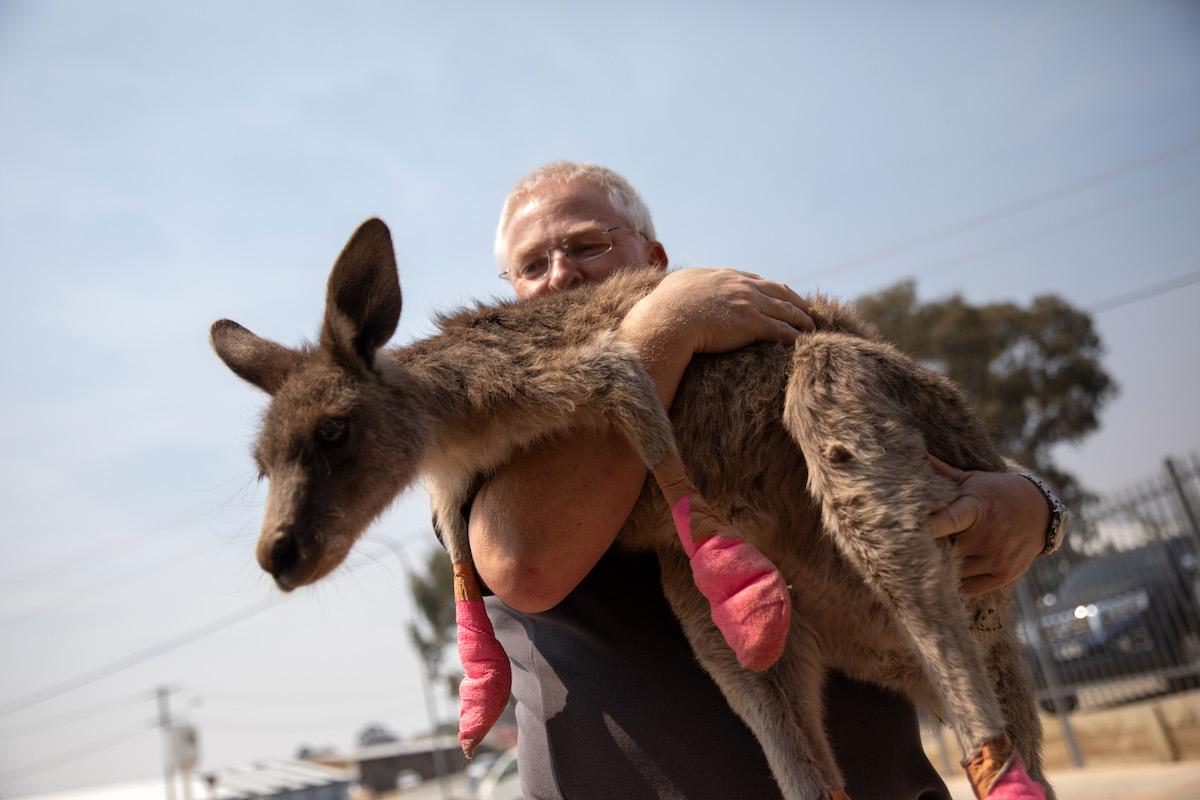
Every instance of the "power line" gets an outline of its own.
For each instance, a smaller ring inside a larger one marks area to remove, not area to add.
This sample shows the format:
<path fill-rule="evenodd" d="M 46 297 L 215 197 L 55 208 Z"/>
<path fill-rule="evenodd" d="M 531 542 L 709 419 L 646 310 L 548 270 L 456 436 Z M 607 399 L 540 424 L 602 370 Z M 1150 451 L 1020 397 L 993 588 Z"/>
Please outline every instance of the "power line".
<path fill-rule="evenodd" d="M 160 641 L 141 650 L 42 689 L 17 698 L 0 705 L 0 717 L 6 716 L 131 668 L 234 625 L 274 607 L 281 602 L 281 595 L 275 595 L 225 615 L 173 637 Z"/>
<path fill-rule="evenodd" d="M 72 571 L 76 568 L 110 560 L 127 554 L 136 547 L 140 549 L 156 546 L 163 542 L 174 543 L 173 537 L 150 536 L 143 532 L 117 535 L 100 544 L 92 546 L 80 551 L 67 554 L 51 561 L 24 566 L 0 578 L 0 593 L 13 590 L 35 581 L 44 584 L 71 577 Z M 178 528 L 178 521 L 169 519 L 152 527 L 153 530 Z M 225 484 L 243 480 L 242 478 L 230 478 Z"/>
<path fill-rule="evenodd" d="M 122 569 L 113 570 L 85 583 L 76 584 L 72 589 L 59 593 L 47 602 L 22 609 L 9 616 L 0 617 L 0 625 L 9 625 L 78 605 L 81 598 L 94 597 L 100 591 L 111 591 L 113 586 L 122 589 L 160 575 L 166 570 L 189 565 L 189 557 L 210 549 L 211 543 L 202 541 L 180 552 L 165 552 L 158 558 Z"/>
<path fill-rule="evenodd" d="M 1180 144 L 1090 175 L 1078 180 L 1047 189 L 927 232 L 910 237 L 862 255 L 839 262 L 826 269 L 808 274 L 805 278 L 810 279 L 822 277 L 867 265 L 932 242 L 953 236 L 990 223 L 1013 216 L 1107 182 L 1127 174 L 1180 155 L 1200 145 L 1200 136 L 1196 136 Z"/>
<path fill-rule="evenodd" d="M 6 716 L 128 669 L 227 628 L 277 606 L 282 602 L 284 595 L 276 594 L 198 626 L 178 635 L 150 645 L 136 652 L 44 688 L 9 701 L 0 705 L 0 717 Z M 343 568 L 338 574 L 343 575 L 355 573 L 362 565 Z"/>
<path fill-rule="evenodd" d="M 315 696 L 307 692 L 299 696 L 295 693 L 274 695 L 268 694 L 216 693 L 204 692 L 205 701 L 231 705 L 271 706 L 278 705 L 296 706 L 329 705 L 343 705 L 348 703 L 374 701 L 395 696 L 409 687 L 397 686 L 352 693 L 335 693 Z"/>
<path fill-rule="evenodd" d="M 1133 206 L 1192 187 L 1200 181 L 1200 175 L 1188 177 L 1184 180 L 1170 183 L 1126 201 L 1112 204 L 1027 232 L 1022 235 L 1005 240 L 993 246 L 937 263 L 912 270 L 911 275 L 926 275 L 938 272 L 951 267 L 959 266 L 1009 250 L 1024 244 L 1100 218 L 1117 211 L 1125 210 Z"/>
<path fill-rule="evenodd" d="M 1200 269 L 1165 281 L 1152 284 L 1111 297 L 1091 305 L 1086 310 L 1093 314 L 1097 314 L 1156 296 L 1181 289 L 1200 281 Z"/>
<path fill-rule="evenodd" d="M 141 534 L 131 536 L 117 537 L 103 544 L 57 559 L 50 563 L 35 564 L 16 571 L 0 579 L 0 588 L 7 591 L 36 580 L 52 580 L 65 576 L 74 567 L 92 563 L 99 559 L 123 554 L 132 548 L 137 543 L 147 541 L 147 537 Z"/>
<path fill-rule="evenodd" d="M 248 722 L 244 720 L 201 717 L 196 717 L 196 724 L 204 728 L 216 728 L 230 730 L 264 730 L 277 731 L 282 730 L 299 732 L 367 724 L 374 720 L 403 717 L 408 709 L 395 706 L 381 710 L 376 710 L 355 715 L 346 715 L 330 718 L 275 721 L 271 722 L 256 721 Z"/>
<path fill-rule="evenodd" d="M 116 735 L 66 752 L 57 756 L 28 765 L 23 769 L 4 775 L 0 777 L 0 784 L 8 784 L 50 770 L 91 754 L 113 747 L 148 731 L 154 728 L 157 723 L 151 722 L 128 729 Z"/>
<path fill-rule="evenodd" d="M 22 726 L 20 730 L 0 731 L 0 739 L 13 738 L 52 729 L 128 707 L 153 700 L 153 694 L 144 691 L 127 697 L 87 706 L 59 714 L 51 715 Z"/>

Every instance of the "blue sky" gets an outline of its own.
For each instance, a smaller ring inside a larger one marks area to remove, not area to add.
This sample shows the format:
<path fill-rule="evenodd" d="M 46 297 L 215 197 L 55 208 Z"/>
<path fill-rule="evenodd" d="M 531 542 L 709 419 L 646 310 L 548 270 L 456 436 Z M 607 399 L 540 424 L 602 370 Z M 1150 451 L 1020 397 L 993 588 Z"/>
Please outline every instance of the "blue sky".
<path fill-rule="evenodd" d="M 849 298 L 913 275 L 924 298 L 960 291 L 976 302 L 1057 293 L 1082 306 L 1200 269 L 1200 11 L 1186 2 L 601 4 L 578 10 L 557 4 L 254 3 L 5 2 L 0 10 L 0 332 L 3 337 L 0 538 L 0 704 L 252 604 L 272 591 L 251 560 L 265 489 L 255 484 L 248 449 L 263 398 L 231 376 L 207 348 L 207 324 L 225 315 L 286 343 L 315 335 L 330 263 L 359 220 L 377 214 L 392 226 L 406 301 L 398 342 L 429 332 L 432 311 L 506 292 L 490 258 L 495 219 L 506 190 L 524 172 L 554 157 L 595 161 L 618 169 L 642 190 L 675 266 L 735 266 Z M 400 632 L 410 608 L 401 568 L 385 548 L 366 546 L 354 570 L 239 625 L 0 721 L 0 797 L 158 772 L 158 741 L 152 732 L 27 778 L 12 777 L 143 723 L 154 709 L 131 698 L 161 683 L 175 683 L 203 738 L 204 761 L 212 767 L 292 752 L 300 742 L 345 746 L 369 718 L 411 734 L 425 725 L 413 657 Z M 1058 456 L 1093 489 L 1112 490 L 1156 471 L 1165 455 L 1199 448 L 1200 283 L 1096 316 L 1121 393 L 1103 414 L 1103 430 Z M 401 540 L 415 559 L 429 546 L 425 499 L 414 490 L 370 534 Z M 1174 153 L 948 236 L 927 234 L 1174 149 Z"/>

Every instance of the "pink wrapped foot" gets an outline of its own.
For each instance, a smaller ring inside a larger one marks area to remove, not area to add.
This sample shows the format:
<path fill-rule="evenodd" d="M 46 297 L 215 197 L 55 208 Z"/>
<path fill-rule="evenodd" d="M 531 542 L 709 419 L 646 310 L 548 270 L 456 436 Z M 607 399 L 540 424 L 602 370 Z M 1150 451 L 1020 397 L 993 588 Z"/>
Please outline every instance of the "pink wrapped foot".
<path fill-rule="evenodd" d="M 684 494 L 675 504 L 672 511 L 678 534 L 689 557 L 695 583 L 710 604 L 712 619 L 744 668 L 761 671 L 773 665 L 782 654 L 789 626 L 791 603 L 788 587 L 772 562 L 745 540 L 734 536 L 712 535 L 697 545 L 693 540 L 691 494 Z"/>
<path fill-rule="evenodd" d="M 1045 791 L 1041 785 L 1029 777 L 1019 759 L 1014 759 L 1007 771 L 994 783 L 984 800 L 1045 800 Z"/>
<path fill-rule="evenodd" d="M 460 600 L 456 603 L 457 639 L 459 657 L 465 673 L 460 685 L 460 715 L 459 738 L 464 753 L 469 758 L 503 711 L 508 699 L 511 687 L 511 668 L 506 653 L 496 638 L 482 600 Z"/>
<path fill-rule="evenodd" d="M 985 800 L 1045 800 L 1044 788 L 1030 778 L 1007 737 L 1000 737 L 984 742 L 976 753 L 963 763 L 969 781 L 976 796 Z"/>

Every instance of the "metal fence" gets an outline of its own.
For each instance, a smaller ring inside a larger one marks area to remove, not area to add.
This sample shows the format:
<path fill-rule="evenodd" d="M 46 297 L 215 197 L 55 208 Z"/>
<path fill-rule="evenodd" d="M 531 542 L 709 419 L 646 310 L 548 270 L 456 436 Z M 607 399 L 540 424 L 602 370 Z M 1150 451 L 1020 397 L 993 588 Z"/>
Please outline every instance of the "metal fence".
<path fill-rule="evenodd" d="M 1039 705 L 1064 717 L 1074 710 L 1111 706 L 1154 695 L 1200 688 L 1200 453 L 1166 461 L 1161 474 L 1083 507 L 1073 522 L 1067 546 L 1052 558 L 1040 559 L 1018 586 L 1020 636 L 1035 679 Z M 1070 724 L 1063 724 L 1070 743 Z"/>

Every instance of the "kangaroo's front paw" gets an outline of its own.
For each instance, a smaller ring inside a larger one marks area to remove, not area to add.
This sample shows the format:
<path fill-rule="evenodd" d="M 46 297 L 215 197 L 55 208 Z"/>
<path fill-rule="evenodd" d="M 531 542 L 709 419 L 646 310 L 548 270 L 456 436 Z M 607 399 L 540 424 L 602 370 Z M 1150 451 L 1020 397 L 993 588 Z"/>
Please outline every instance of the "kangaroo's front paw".
<path fill-rule="evenodd" d="M 755 671 L 765 670 L 775 663 L 782 654 L 789 626 L 791 606 L 790 593 L 782 576 L 769 559 L 726 526 L 718 522 L 718 527 L 725 529 L 697 544 L 693 541 L 691 519 L 691 495 L 685 495 L 676 504 L 673 513 L 680 538 L 689 555 L 694 582 L 710 603 L 712 619 L 742 666 Z"/>
<path fill-rule="evenodd" d="M 458 650 L 464 673 L 460 686 L 460 722 L 459 739 L 465 755 L 469 758 L 503 711 L 511 691 L 511 666 L 506 654 L 495 635 L 482 600 L 465 600 L 456 602 L 456 618 L 458 629 Z"/>

